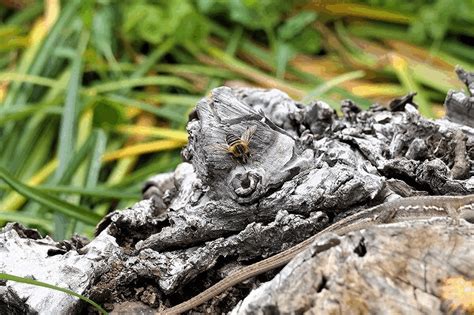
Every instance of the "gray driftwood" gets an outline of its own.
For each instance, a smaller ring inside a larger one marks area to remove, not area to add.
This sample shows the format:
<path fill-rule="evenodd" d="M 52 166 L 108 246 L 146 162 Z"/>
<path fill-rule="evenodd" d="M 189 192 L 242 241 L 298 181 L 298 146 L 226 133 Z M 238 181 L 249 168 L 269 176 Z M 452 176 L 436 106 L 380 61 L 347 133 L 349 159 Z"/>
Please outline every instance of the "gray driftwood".
<path fill-rule="evenodd" d="M 459 92 L 450 92 L 446 100 L 450 118 L 434 121 L 420 117 L 411 95 L 391 102 L 389 110 L 377 104 L 363 112 L 350 100 L 342 102 L 342 117 L 323 102 L 317 101 L 304 106 L 278 90 L 234 89 L 223 87 L 212 91 L 211 95 L 199 102 L 188 123 L 189 144 L 183 151 L 184 162 L 172 172 L 155 176 L 144 186 L 144 199 L 131 208 L 109 214 L 97 227 L 97 237 L 83 248 L 67 246 L 65 250 L 48 253 L 47 249 L 61 245 L 56 243 L 32 238 L 15 236 L 11 227 L 3 229 L 0 248 L 6 247 L 12 237 L 17 249 L 8 251 L 8 261 L 1 255 L 0 266 L 4 272 L 34 277 L 39 280 L 68 287 L 112 308 L 129 310 L 138 301 L 156 309 L 172 305 L 196 294 L 242 265 L 270 256 L 300 242 L 332 222 L 361 209 L 403 196 L 426 194 L 466 194 L 474 192 L 474 130 L 465 119 L 472 106 L 472 97 Z M 7 280 L 8 297 L 0 304 L 34 313 L 48 311 L 53 306 L 34 301 L 53 301 L 54 310 L 69 311 L 80 309 L 77 299 L 54 295 L 45 290 L 34 290 Z M 220 149 L 229 133 L 240 135 L 251 125 L 257 128 L 250 144 L 251 156 L 247 164 Z M 230 310 L 253 284 L 249 281 L 225 297 L 218 298 L 211 302 L 213 311 Z M 12 266 L 21 256 L 21 252 L 29 253 L 41 267 L 22 273 Z M 472 75 L 458 70 L 461 78 L 470 87 Z M 471 226 L 458 226 L 460 237 L 469 235 Z M 387 259 L 390 250 L 376 252 L 380 260 Z M 442 236 L 433 235 L 433 242 L 444 242 Z M 82 264 L 87 267 L 75 268 L 72 261 Z M 62 271 L 55 274 L 49 268 Z M 96 253 L 106 246 L 107 251 Z M 370 230 L 379 233 L 382 228 Z"/>
<path fill-rule="evenodd" d="M 445 106 L 447 111 L 446 115 L 448 119 L 452 120 L 467 126 L 474 127 L 474 74 L 467 72 L 460 67 L 456 67 L 456 72 L 460 80 L 464 82 L 468 90 L 468 94 L 461 91 L 450 90 L 446 98 L 445 102 Z"/>
<path fill-rule="evenodd" d="M 455 225 L 448 219 L 434 219 L 426 221 L 418 221 L 382 226 L 375 226 L 369 229 L 352 233 L 340 238 L 336 235 L 327 235 L 325 242 L 329 239 L 337 239 L 336 245 L 325 252 L 312 256 L 314 249 L 310 249 L 297 257 L 280 272 L 274 279 L 255 290 L 232 311 L 231 315 L 252 314 L 400 314 L 439 314 L 456 312 L 465 313 L 474 311 L 473 299 L 470 309 L 459 292 L 465 290 L 464 299 L 470 295 L 469 290 L 474 288 L 474 264 L 474 225 L 466 222 L 461 223 L 461 227 Z"/>
<path fill-rule="evenodd" d="M 71 241 L 57 242 L 48 237 L 42 238 L 35 230 L 27 229 L 17 224 L 9 223 L 0 233 L 0 272 L 40 281 L 71 290 L 80 294 L 87 294 L 92 284 L 97 282 L 100 275 L 110 272 L 111 266 L 110 262 L 120 260 L 121 250 L 113 237 L 108 234 L 104 233 L 95 238 L 93 242 L 85 245 L 81 238 L 75 238 Z M 11 281 L 0 283 L 0 314 L 72 314 L 79 313 L 82 307 L 77 298 L 58 291 Z"/>

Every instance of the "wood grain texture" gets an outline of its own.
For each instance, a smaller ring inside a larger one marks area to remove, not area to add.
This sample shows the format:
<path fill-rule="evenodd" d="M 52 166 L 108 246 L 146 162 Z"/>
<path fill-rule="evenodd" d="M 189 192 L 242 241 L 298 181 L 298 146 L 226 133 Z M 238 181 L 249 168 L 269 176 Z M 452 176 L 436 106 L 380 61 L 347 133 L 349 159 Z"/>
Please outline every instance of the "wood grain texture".
<path fill-rule="evenodd" d="M 372 227 L 363 231 L 353 232 L 340 239 L 340 244 L 332 247 L 322 254 L 312 257 L 310 250 L 299 256 L 288 265 L 272 280 L 251 293 L 231 314 L 264 314 L 269 312 L 284 314 L 304 313 L 317 314 L 346 314 L 350 313 L 375 314 L 442 314 L 456 310 L 462 315 L 474 311 L 474 305 L 452 294 L 456 288 L 446 287 L 451 279 L 464 279 L 467 283 L 474 278 L 474 253 L 471 249 L 474 245 L 474 225 L 465 222 L 458 226 L 451 224 L 448 219 L 438 219 L 408 222 Z M 465 291 L 465 299 L 471 293 Z"/>

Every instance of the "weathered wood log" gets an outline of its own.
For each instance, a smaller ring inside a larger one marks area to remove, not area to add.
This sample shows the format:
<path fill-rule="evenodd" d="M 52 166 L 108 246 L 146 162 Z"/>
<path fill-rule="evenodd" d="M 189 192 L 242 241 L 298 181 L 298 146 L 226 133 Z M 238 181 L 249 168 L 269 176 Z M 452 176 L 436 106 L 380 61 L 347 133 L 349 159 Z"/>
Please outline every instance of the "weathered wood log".
<path fill-rule="evenodd" d="M 266 241 L 258 242 L 260 232 L 255 233 L 254 243 L 261 245 L 251 249 L 256 256 L 247 256 L 238 251 L 249 243 L 242 239 L 232 245 L 225 241 L 242 231 L 243 227 L 255 221 L 265 224 L 275 219 L 275 211 L 285 211 L 306 217 L 318 209 L 331 218 L 338 218 L 339 213 L 361 203 L 377 204 L 395 194 L 404 196 L 416 194 L 465 194 L 472 191 L 473 130 L 441 121 L 434 122 L 421 118 L 412 103 L 412 96 L 397 101 L 391 112 L 377 106 L 363 113 L 351 102 L 344 102 L 344 117 L 338 119 L 334 111 L 322 102 L 317 102 L 307 107 L 292 101 L 281 92 L 243 89 L 239 90 L 222 88 L 213 91 L 211 97 L 200 102 L 188 125 L 190 142 L 183 155 L 193 166 L 187 166 L 189 183 L 187 191 L 197 188 L 185 197 L 195 196 L 194 201 L 170 201 L 168 217 L 171 224 L 136 246 L 143 251 L 174 252 L 167 257 L 170 262 L 159 267 L 161 276 L 172 274 L 170 282 L 160 282 L 162 289 L 169 294 L 191 279 L 217 265 L 220 258 L 226 261 L 250 261 L 254 258 L 264 257 L 286 248 L 275 233 L 272 244 L 281 244 L 278 250 L 268 252 Z M 223 144 L 228 133 L 240 134 L 251 125 L 257 125 L 257 130 L 250 146 L 252 157 L 248 163 L 240 163 L 224 152 L 216 151 L 213 145 L 217 143 Z M 214 246 L 217 237 L 225 237 L 217 240 L 225 245 L 226 250 L 208 251 L 209 246 Z M 295 235 L 292 245 L 303 239 Z M 287 229 L 297 231 L 300 227 L 288 226 Z M 179 192 L 183 186 L 175 185 L 174 189 Z M 185 261 L 194 261 L 187 267 Z M 194 295 L 185 291 L 184 296 Z M 174 250 L 186 246 L 186 250 Z"/>
<path fill-rule="evenodd" d="M 71 290 L 80 294 L 87 294 L 92 284 L 96 282 L 99 276 L 110 271 L 111 263 L 120 259 L 121 251 L 114 238 L 104 232 L 87 245 L 79 238 L 72 242 L 56 242 L 48 237 L 42 238 L 36 230 L 27 229 L 17 224 L 10 223 L 0 231 L 0 272 L 33 279 Z M 45 288 L 20 283 L 13 281 L 7 281 L 0 284 L 0 314 L 72 314 L 79 313 L 83 306 L 78 299 L 65 293 Z"/>
<path fill-rule="evenodd" d="M 446 119 L 431 121 L 420 116 L 411 95 L 394 101 L 390 110 L 377 105 L 363 111 L 352 101 L 343 101 L 341 118 L 324 102 L 319 101 L 306 105 L 293 101 L 285 93 L 275 90 L 223 88 L 214 89 L 210 96 L 199 102 L 188 123 L 189 144 L 183 151 L 184 162 L 173 172 L 159 175 L 149 180 L 144 189 L 145 200 L 128 209 L 111 213 L 97 227 L 97 237 L 82 249 L 69 248 L 67 252 L 56 253 L 57 267 L 62 266 L 64 274 L 52 279 L 52 283 L 70 287 L 111 308 L 114 303 L 117 310 L 140 302 L 155 308 L 169 306 L 192 296 L 238 267 L 272 255 L 298 243 L 321 230 L 327 225 L 361 209 L 401 196 L 436 194 L 460 195 L 474 192 L 474 130 L 465 120 L 465 115 L 451 115 Z M 54 297 L 41 290 L 34 291 L 8 281 L 9 296 L 1 305 L 23 305 L 23 299 L 34 295 L 40 301 L 56 300 L 54 311 L 72 311 L 80 308 L 78 300 Z M 250 158 L 246 161 L 225 151 L 228 134 L 240 136 L 249 128 L 257 128 L 249 144 Z M 16 251 L 36 251 L 38 240 L 14 237 L 10 227 L 1 232 L 9 237 L 0 238 L 0 246 L 4 246 L 12 236 L 19 245 L 17 249 L 9 251 L 10 257 L 20 257 Z M 212 311 L 229 311 L 241 296 L 241 290 L 233 290 L 234 294 L 214 300 Z M 31 312 L 46 312 L 52 309 L 40 303 L 30 303 L 25 306 Z M 31 276 L 48 283 L 48 272 L 30 270 Z M 89 264 L 89 271 L 71 268 L 71 259 Z M 461 234 L 469 235 L 471 226 L 465 224 L 457 227 Z M 52 259 L 41 251 L 41 265 L 48 265 Z M 457 99 L 447 95 L 447 107 Z M 17 270 L 9 266 L 3 270 L 16 274 Z M 82 276 L 81 285 L 70 282 Z M 100 248 L 108 249 L 99 255 Z M 248 282 L 242 292 L 248 291 Z M 51 241 L 50 248 L 58 245 Z"/>
<path fill-rule="evenodd" d="M 272 281 L 266 283 L 255 290 L 234 309 L 231 314 L 300 314 L 304 313 L 321 314 L 335 313 L 340 314 L 354 313 L 369 314 L 417 314 L 470 313 L 474 312 L 474 300 L 472 295 L 474 272 L 473 264 L 474 258 L 474 224 L 465 223 L 455 226 L 450 220 L 438 219 L 426 221 L 416 221 L 384 226 L 376 226 L 366 230 L 351 233 L 341 238 L 334 235 L 327 235 L 327 239 L 337 239 L 336 245 L 328 250 L 313 257 L 314 250 L 308 250 L 288 264 Z"/>
<path fill-rule="evenodd" d="M 467 72 L 460 67 L 456 67 L 456 72 L 460 80 L 464 82 L 470 94 L 468 95 L 461 91 L 450 90 L 445 100 L 446 113 L 446 117 L 451 120 L 466 126 L 474 127 L 474 74 Z"/>

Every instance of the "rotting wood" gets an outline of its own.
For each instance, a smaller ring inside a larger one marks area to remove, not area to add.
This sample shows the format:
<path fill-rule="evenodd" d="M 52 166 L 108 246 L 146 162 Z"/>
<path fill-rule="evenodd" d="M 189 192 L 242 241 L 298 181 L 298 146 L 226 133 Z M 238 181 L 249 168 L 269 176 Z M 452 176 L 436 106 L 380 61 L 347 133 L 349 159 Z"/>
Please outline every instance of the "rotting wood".
<path fill-rule="evenodd" d="M 98 237 L 83 249 L 71 248 L 63 254 L 56 251 L 55 258 L 67 265 L 70 259 L 90 261 L 90 277 L 81 279 L 86 288 L 78 290 L 100 303 L 114 304 L 129 301 L 138 301 L 154 307 L 170 306 L 194 295 L 239 267 L 275 254 L 309 237 L 331 223 L 359 210 L 401 196 L 436 194 L 460 195 L 474 192 L 474 131 L 466 120 L 473 104 L 472 95 L 451 91 L 446 100 L 449 118 L 433 121 L 420 117 L 410 96 L 396 100 L 391 111 L 376 104 L 364 112 L 352 101 L 343 101 L 341 118 L 325 102 L 317 101 L 304 106 L 277 90 L 217 88 L 198 104 L 188 123 L 189 143 L 183 153 L 184 162 L 173 172 L 156 176 L 147 183 L 144 194 L 148 199 L 138 203 L 131 208 L 109 214 L 97 228 Z M 216 150 L 215 144 L 224 144 L 227 133 L 240 134 L 251 125 L 257 128 L 250 144 L 251 156 L 246 164 L 223 151 Z M 73 299 L 66 306 L 39 290 L 35 292 L 35 299 L 49 303 L 26 304 L 33 311 L 48 312 L 53 305 L 69 311 L 80 303 Z M 9 291 L 8 305 L 18 305 L 34 293 L 8 281 L 5 286 Z M 211 302 L 214 311 L 230 310 L 241 291 L 234 289 L 235 293 Z M 26 248 L 41 241 L 20 237 L 17 242 Z M 472 75 L 458 70 L 461 78 L 470 87 Z M 72 279 L 81 273 L 70 267 L 66 276 Z M 36 263 L 47 264 L 53 259 L 41 256 Z M 252 286 L 251 282 L 243 285 L 243 293 Z M 7 254 L 16 258 L 20 253 L 12 251 Z M 3 268 L 15 274 L 15 268 Z M 37 277 L 32 269 L 31 276 Z"/>

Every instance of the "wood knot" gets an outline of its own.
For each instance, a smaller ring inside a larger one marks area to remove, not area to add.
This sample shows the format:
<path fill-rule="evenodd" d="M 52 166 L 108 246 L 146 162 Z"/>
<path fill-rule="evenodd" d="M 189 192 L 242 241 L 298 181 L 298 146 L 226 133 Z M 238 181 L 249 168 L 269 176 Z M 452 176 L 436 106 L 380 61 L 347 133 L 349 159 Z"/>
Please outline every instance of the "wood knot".
<path fill-rule="evenodd" d="M 239 197 L 247 197 L 251 195 L 256 189 L 261 180 L 261 176 L 254 172 L 250 171 L 246 171 L 241 173 L 236 173 L 231 180 L 231 184 L 234 190 L 235 194 Z"/>

